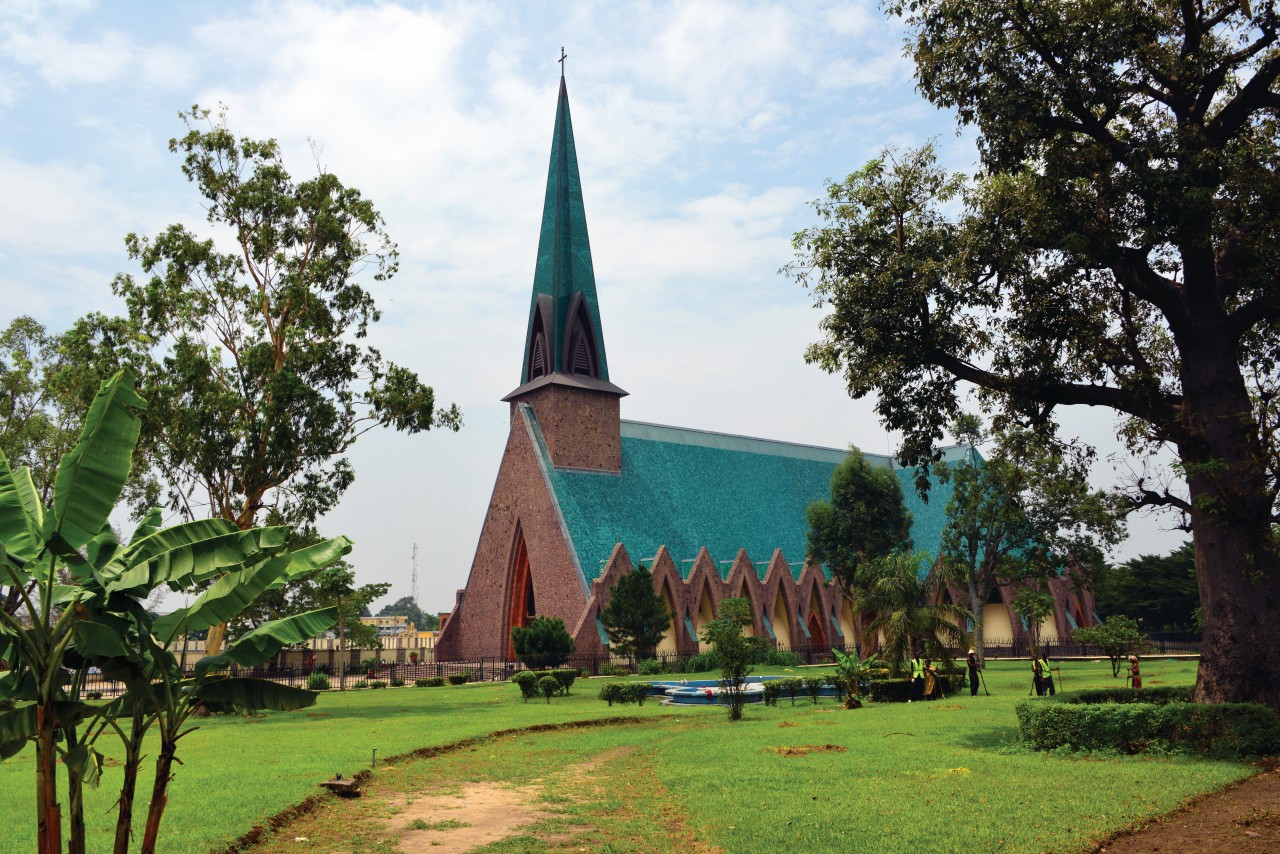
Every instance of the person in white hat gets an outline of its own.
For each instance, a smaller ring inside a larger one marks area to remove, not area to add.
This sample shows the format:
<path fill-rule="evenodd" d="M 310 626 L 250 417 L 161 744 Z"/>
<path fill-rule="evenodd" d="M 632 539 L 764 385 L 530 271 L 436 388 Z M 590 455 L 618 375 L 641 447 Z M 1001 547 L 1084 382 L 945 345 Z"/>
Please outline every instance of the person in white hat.
<path fill-rule="evenodd" d="M 976 697 L 978 693 L 979 681 L 979 671 L 981 668 L 979 658 L 974 648 L 970 648 L 967 657 L 969 683 L 971 696 Z"/>

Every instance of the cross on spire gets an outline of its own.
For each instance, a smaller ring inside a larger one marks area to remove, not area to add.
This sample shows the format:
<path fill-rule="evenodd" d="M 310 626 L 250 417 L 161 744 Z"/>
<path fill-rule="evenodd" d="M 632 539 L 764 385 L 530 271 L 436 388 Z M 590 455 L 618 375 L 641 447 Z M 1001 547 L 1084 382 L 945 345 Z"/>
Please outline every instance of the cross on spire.
<path fill-rule="evenodd" d="M 565 61 L 567 55 L 564 50 L 564 48 L 562 45 L 561 52 L 561 56 L 558 61 L 561 66 L 561 75 L 564 79 Z"/>

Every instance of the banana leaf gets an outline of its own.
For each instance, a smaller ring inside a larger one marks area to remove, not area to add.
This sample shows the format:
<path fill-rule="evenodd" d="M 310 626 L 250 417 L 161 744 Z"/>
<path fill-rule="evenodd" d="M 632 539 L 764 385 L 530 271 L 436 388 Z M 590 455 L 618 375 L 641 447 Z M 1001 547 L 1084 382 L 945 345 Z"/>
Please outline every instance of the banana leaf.
<path fill-rule="evenodd" d="M 43 541 L 41 533 L 43 519 L 38 516 L 34 519 L 28 511 L 28 499 L 25 494 L 28 489 L 35 494 L 29 471 L 23 469 L 16 473 L 11 470 L 4 455 L 0 452 L 0 541 L 11 555 L 22 563 L 33 560 L 39 552 Z"/>
<path fill-rule="evenodd" d="M 290 552 L 290 563 L 287 573 L 275 582 L 267 589 L 274 590 L 291 582 L 310 575 L 335 563 L 350 552 L 355 542 L 344 536 L 339 536 L 328 540 Z"/>
<path fill-rule="evenodd" d="M 133 658 L 137 655 L 126 642 L 127 627 L 122 620 L 100 617 L 99 619 L 111 622 L 101 622 L 85 619 L 76 620 L 72 628 L 74 649 L 84 658 Z"/>
<path fill-rule="evenodd" d="M 286 550 L 289 531 L 287 527 L 257 528 L 242 532 L 227 520 L 215 519 L 182 524 L 152 534 L 139 543 L 129 545 L 119 560 L 95 573 L 96 580 L 107 592 L 145 595 L 161 583 L 166 583 L 174 590 L 180 590 L 246 565 L 257 564 Z"/>
<path fill-rule="evenodd" d="M 135 392 L 133 375 L 123 370 L 102 383 L 89 411 L 79 441 L 61 460 L 54 482 L 52 514 L 45 519 L 44 538 L 46 542 L 56 538 L 74 551 L 89 542 L 102 528 L 117 503 L 130 469 L 132 453 L 140 432 L 140 419 L 136 411 L 146 408 L 146 402 Z"/>
<path fill-rule="evenodd" d="M 197 684 L 193 690 L 193 696 L 202 701 L 211 712 L 254 712 L 263 710 L 290 711 L 313 706 L 317 696 L 316 692 L 284 685 L 268 680 L 243 677 L 230 677 L 210 680 Z"/>
<path fill-rule="evenodd" d="M 129 539 L 131 546 L 136 543 L 159 530 L 163 520 L 163 510 L 158 507 L 151 507 L 140 521 Z"/>
<path fill-rule="evenodd" d="M 286 646 L 302 643 L 335 625 L 338 620 L 338 608 L 330 607 L 275 620 L 267 623 L 246 634 L 227 647 L 223 655 L 202 658 L 196 665 L 197 675 L 212 669 L 221 669 L 229 666 L 231 662 L 248 667 L 256 666 L 268 660 Z"/>
<path fill-rule="evenodd" d="M 63 758 L 64 763 L 69 770 L 79 773 L 83 782 L 93 788 L 98 788 L 104 756 L 94 749 L 82 743 L 71 749 Z"/>
<path fill-rule="evenodd" d="M 37 726 L 37 712 L 35 704 L 28 704 L 6 711 L 0 712 L 0 759 L 8 759 L 21 751 L 28 740 L 35 737 Z"/>
<path fill-rule="evenodd" d="M 152 628 L 153 635 L 163 644 L 169 644 L 182 632 L 199 631 L 233 619 L 243 611 L 277 579 L 286 573 L 289 563 L 289 555 L 285 554 L 240 571 L 227 572 L 207 589 L 188 607 L 179 609 L 156 620 Z"/>

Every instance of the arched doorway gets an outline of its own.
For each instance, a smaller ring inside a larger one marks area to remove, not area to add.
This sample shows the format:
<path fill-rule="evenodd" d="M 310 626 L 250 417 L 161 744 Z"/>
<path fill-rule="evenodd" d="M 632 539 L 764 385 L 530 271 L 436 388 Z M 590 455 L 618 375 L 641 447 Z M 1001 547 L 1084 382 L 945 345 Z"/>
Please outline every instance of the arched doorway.
<path fill-rule="evenodd" d="M 536 614 L 536 606 L 527 550 L 521 529 L 517 528 L 516 537 L 516 544 L 509 574 L 509 600 L 506 624 L 504 630 L 508 658 L 515 659 L 515 654 L 511 633 L 513 628 L 526 626 Z"/>
<path fill-rule="evenodd" d="M 745 576 L 740 582 L 737 593 L 735 594 L 737 598 L 747 599 L 751 605 L 751 609 L 754 614 L 755 605 L 751 598 L 747 582 Z M 743 626 L 743 634 L 748 637 L 755 637 L 754 621 Z"/>
<path fill-rule="evenodd" d="M 790 648 L 792 642 L 791 637 L 791 623 L 786 602 L 780 586 L 775 597 L 773 609 L 772 624 L 777 645 L 782 648 Z"/>
<path fill-rule="evenodd" d="M 704 652 L 709 651 L 711 647 L 702 638 L 703 627 L 715 619 L 714 603 L 709 586 L 704 580 L 697 610 L 694 619 L 694 626 L 697 637 L 699 651 Z"/>
<path fill-rule="evenodd" d="M 821 613 L 821 604 L 815 588 L 811 588 L 808 614 L 806 618 L 806 627 L 808 631 L 811 646 L 825 648 L 830 646 L 827 638 Z"/>
<path fill-rule="evenodd" d="M 983 625 L 984 643 L 1009 644 L 1013 642 L 1013 631 L 1009 611 L 998 588 L 994 588 L 987 602 L 983 608 Z"/>
<path fill-rule="evenodd" d="M 665 579 L 661 586 L 660 598 L 668 612 L 672 615 L 667 629 L 657 647 L 656 651 L 658 655 L 675 655 L 678 651 L 677 635 L 675 619 L 675 608 L 669 584 Z"/>

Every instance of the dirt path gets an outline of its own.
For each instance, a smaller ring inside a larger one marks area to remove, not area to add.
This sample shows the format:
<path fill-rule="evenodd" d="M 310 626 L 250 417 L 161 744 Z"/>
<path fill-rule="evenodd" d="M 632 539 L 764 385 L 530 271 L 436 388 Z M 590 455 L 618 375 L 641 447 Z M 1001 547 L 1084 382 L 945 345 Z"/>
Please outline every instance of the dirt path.
<path fill-rule="evenodd" d="M 1280 851 L 1280 767 L 1271 769 L 1220 791 L 1205 796 L 1140 828 L 1115 837 L 1096 848 L 1097 854 L 1137 854 L 1141 852 L 1177 852 L 1181 854 L 1199 854 L 1203 852 L 1242 854 Z"/>

